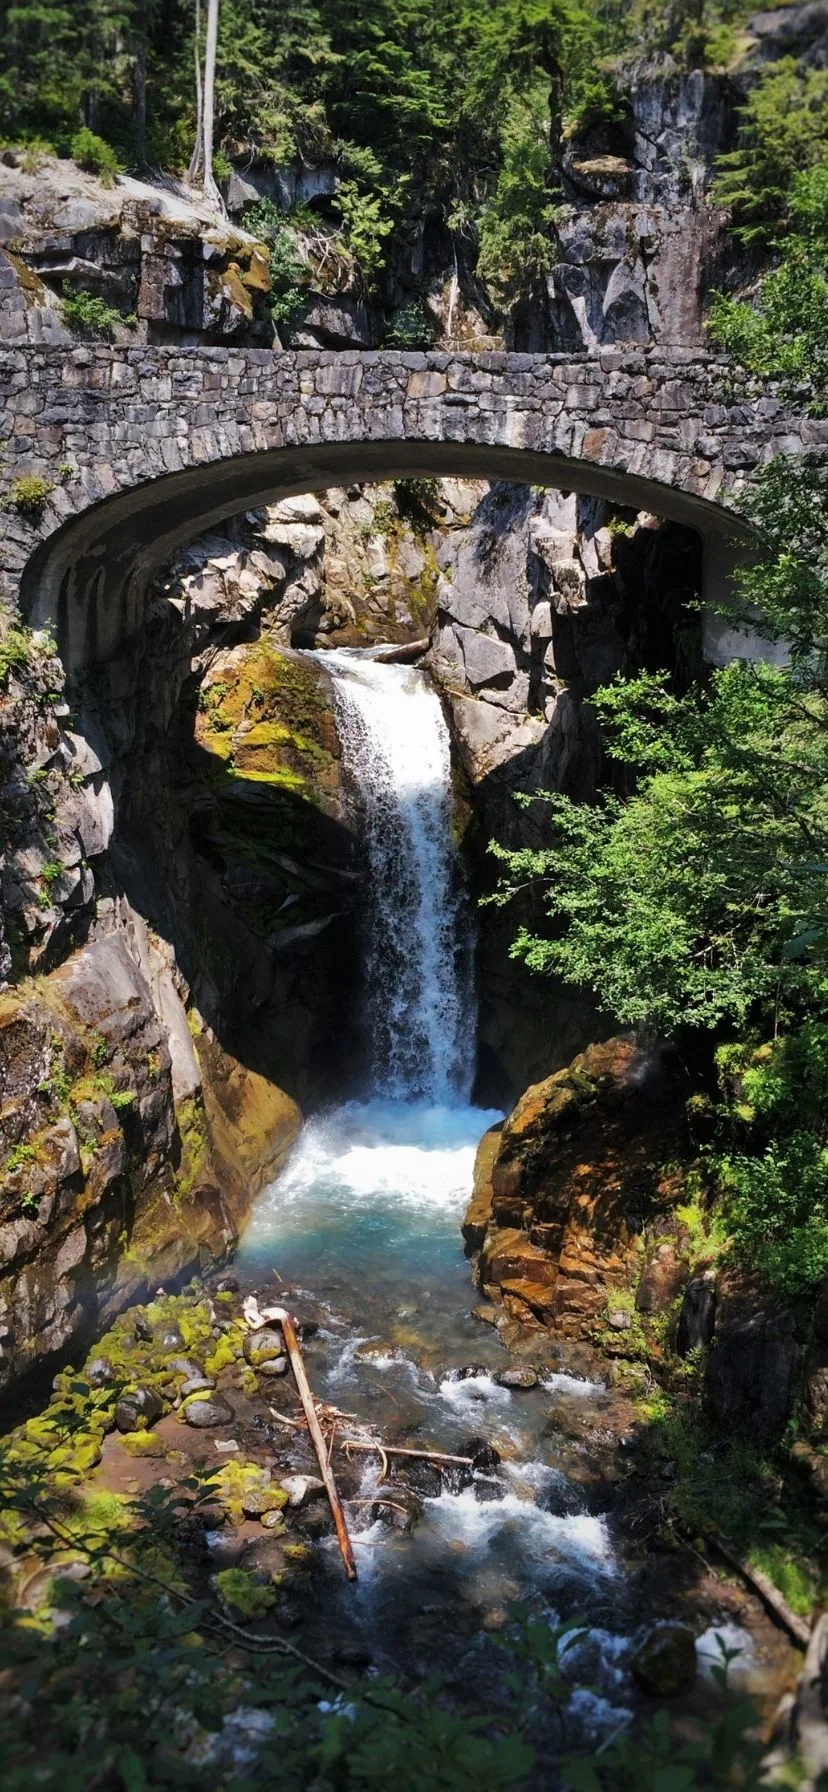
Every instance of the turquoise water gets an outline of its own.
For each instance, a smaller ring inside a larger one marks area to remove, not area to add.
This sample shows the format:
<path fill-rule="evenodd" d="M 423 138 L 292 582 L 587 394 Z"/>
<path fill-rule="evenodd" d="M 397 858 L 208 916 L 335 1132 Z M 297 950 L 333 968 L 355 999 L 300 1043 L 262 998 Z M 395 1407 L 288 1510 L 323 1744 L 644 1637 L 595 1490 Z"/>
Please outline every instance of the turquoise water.
<path fill-rule="evenodd" d="M 547 1373 L 537 1390 L 519 1394 L 499 1386 L 493 1376 L 510 1361 L 494 1330 L 473 1318 L 474 1290 L 460 1232 L 478 1140 L 497 1115 L 477 1109 L 380 1100 L 347 1106 L 308 1124 L 282 1176 L 258 1199 L 237 1260 L 240 1276 L 262 1303 L 285 1300 L 301 1318 L 313 1318 L 320 1330 L 305 1347 L 313 1391 L 391 1443 L 463 1453 L 473 1437 L 494 1443 L 502 1463 L 461 1486 L 449 1480 L 426 1491 L 416 1529 L 403 1536 L 372 1515 L 370 1497 L 379 1482 L 379 1459 L 365 1456 L 358 1471 L 358 1501 L 347 1508 L 360 1574 L 356 1588 L 346 1585 L 333 1542 L 323 1544 L 321 1577 L 310 1605 L 335 1617 L 343 1638 L 364 1643 L 375 1667 L 421 1679 L 437 1673 L 459 1697 L 492 1698 L 504 1665 L 496 1640 L 517 1600 L 555 1617 L 586 1614 L 602 1642 L 592 1674 L 607 1683 L 588 1710 L 591 1725 L 617 1722 L 624 1704 L 606 1695 L 624 1683 L 616 1658 L 624 1638 L 611 1625 L 624 1600 L 624 1584 L 606 1516 L 591 1510 L 563 1472 L 545 1432 L 551 1403 L 596 1395 L 594 1385 Z"/>

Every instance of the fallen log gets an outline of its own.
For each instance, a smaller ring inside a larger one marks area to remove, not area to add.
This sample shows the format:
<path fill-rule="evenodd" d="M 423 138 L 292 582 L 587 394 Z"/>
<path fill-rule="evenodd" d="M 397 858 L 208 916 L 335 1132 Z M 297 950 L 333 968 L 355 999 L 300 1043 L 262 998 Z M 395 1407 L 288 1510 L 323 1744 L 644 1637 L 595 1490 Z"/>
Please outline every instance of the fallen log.
<path fill-rule="evenodd" d="M 702 1534 L 707 1542 L 735 1569 L 758 1596 L 766 1607 L 799 1646 L 807 1649 L 811 1636 L 811 1626 L 806 1619 L 795 1613 L 779 1591 L 765 1574 L 751 1565 L 733 1549 L 716 1530 L 703 1530 Z"/>
<path fill-rule="evenodd" d="M 376 663 L 393 664 L 405 664 L 410 663 L 422 657 L 428 650 L 430 646 L 430 637 L 424 637 L 411 642 L 381 646 L 372 652 L 371 657 Z"/>
<path fill-rule="evenodd" d="M 267 1323 L 278 1323 L 281 1327 L 289 1357 L 333 1517 L 340 1550 L 349 1580 L 357 1579 L 357 1568 L 333 1471 L 328 1461 L 327 1446 L 317 1415 L 313 1397 L 307 1378 L 293 1319 L 286 1309 L 279 1307 L 270 1307 L 260 1310 L 252 1297 L 245 1304 L 245 1316 L 251 1329 L 259 1329 Z"/>
<path fill-rule="evenodd" d="M 354 1449 L 386 1456 L 399 1456 L 455 1466 L 472 1467 L 474 1458 L 427 1450 L 421 1450 L 394 1446 L 389 1444 L 348 1438 L 339 1438 L 339 1447 L 345 1450 Z"/>

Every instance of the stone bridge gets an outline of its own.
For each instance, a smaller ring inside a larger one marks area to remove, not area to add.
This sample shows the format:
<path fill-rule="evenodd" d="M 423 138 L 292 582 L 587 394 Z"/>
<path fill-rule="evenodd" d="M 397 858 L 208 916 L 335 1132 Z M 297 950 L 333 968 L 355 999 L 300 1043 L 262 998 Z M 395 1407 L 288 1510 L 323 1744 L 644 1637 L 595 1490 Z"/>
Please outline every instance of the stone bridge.
<path fill-rule="evenodd" d="M 0 446 L 5 530 L 0 565 L 2 595 L 34 625 L 54 624 L 67 670 L 110 658 L 140 627 L 149 578 L 175 549 L 221 518 L 292 493 L 365 480 L 434 475 L 505 479 L 575 490 L 686 523 L 700 530 L 705 542 L 705 594 L 719 598 L 734 554 L 744 552 L 745 532 L 729 508 L 753 469 L 779 452 L 799 453 L 828 443 L 828 421 L 807 421 L 720 359 L 688 350 L 604 349 L 588 359 L 520 354 L 371 351 L 275 353 L 252 349 L 100 346 L 0 351 Z M 21 508 L 15 482 L 33 473 L 49 487 L 39 510 Z"/>

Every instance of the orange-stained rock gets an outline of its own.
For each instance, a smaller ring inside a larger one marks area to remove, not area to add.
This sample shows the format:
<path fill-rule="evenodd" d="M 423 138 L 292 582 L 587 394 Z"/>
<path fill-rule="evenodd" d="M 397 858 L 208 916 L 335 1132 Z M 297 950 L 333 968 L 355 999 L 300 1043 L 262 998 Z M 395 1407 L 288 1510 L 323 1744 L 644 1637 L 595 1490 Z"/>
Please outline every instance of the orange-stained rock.
<path fill-rule="evenodd" d="M 630 1035 L 622 1035 L 587 1049 L 570 1066 L 526 1090 L 498 1133 L 493 1129 L 480 1144 L 475 1192 L 464 1232 L 481 1250 L 477 1281 L 492 1294 L 499 1290 L 510 1315 L 524 1321 L 530 1316 L 567 1336 L 590 1335 L 613 1289 L 636 1287 L 641 1272 L 648 1224 L 657 1220 L 661 1237 L 650 1251 L 643 1292 L 644 1311 L 654 1310 L 679 1287 L 684 1268 L 675 1249 L 663 1242 L 665 1216 L 682 1194 L 681 1179 L 664 1173 L 664 1161 L 673 1160 L 687 1092 L 677 1060 L 663 1047 L 646 1053 Z"/>
<path fill-rule="evenodd" d="M 483 1242 L 492 1213 L 493 1190 L 491 1177 L 493 1164 L 499 1148 L 502 1127 L 499 1122 L 484 1134 L 478 1147 L 475 1162 L 472 1194 L 465 1213 L 461 1229 L 466 1243 L 473 1249 L 479 1249 Z"/>

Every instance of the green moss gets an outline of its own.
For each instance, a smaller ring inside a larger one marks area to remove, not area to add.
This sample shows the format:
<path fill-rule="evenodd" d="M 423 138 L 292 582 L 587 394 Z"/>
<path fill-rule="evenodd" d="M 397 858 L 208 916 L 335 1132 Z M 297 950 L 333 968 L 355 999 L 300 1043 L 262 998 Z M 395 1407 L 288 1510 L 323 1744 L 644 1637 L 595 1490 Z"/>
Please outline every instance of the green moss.
<path fill-rule="evenodd" d="M 287 1495 L 281 1487 L 271 1484 L 269 1471 L 253 1463 L 236 1459 L 225 1462 L 215 1479 L 217 1497 L 228 1517 L 235 1523 L 241 1523 L 247 1510 L 259 1515 L 266 1512 L 283 1510 L 287 1503 Z"/>
<path fill-rule="evenodd" d="M 250 1572 L 237 1568 L 229 1568 L 218 1572 L 214 1578 L 214 1583 L 221 1599 L 230 1610 L 247 1619 L 261 1616 L 273 1607 L 277 1596 L 274 1589 L 258 1583 Z"/>
<path fill-rule="evenodd" d="M 203 1177 L 209 1158 L 209 1142 L 205 1112 L 200 1098 L 193 1097 L 181 1102 L 175 1110 L 181 1144 L 181 1159 L 176 1177 L 176 1190 L 179 1196 L 186 1198 L 191 1194 Z"/>
<path fill-rule="evenodd" d="M 31 520 L 39 520 L 51 492 L 55 489 L 54 482 L 39 475 L 30 474 L 21 476 L 13 482 L 8 495 L 12 506 L 22 515 Z"/>
<path fill-rule="evenodd" d="M 120 1441 L 122 1446 L 129 1455 L 141 1458 L 163 1458 L 166 1453 L 166 1444 L 155 1431 L 140 1429 L 123 1435 Z"/>

